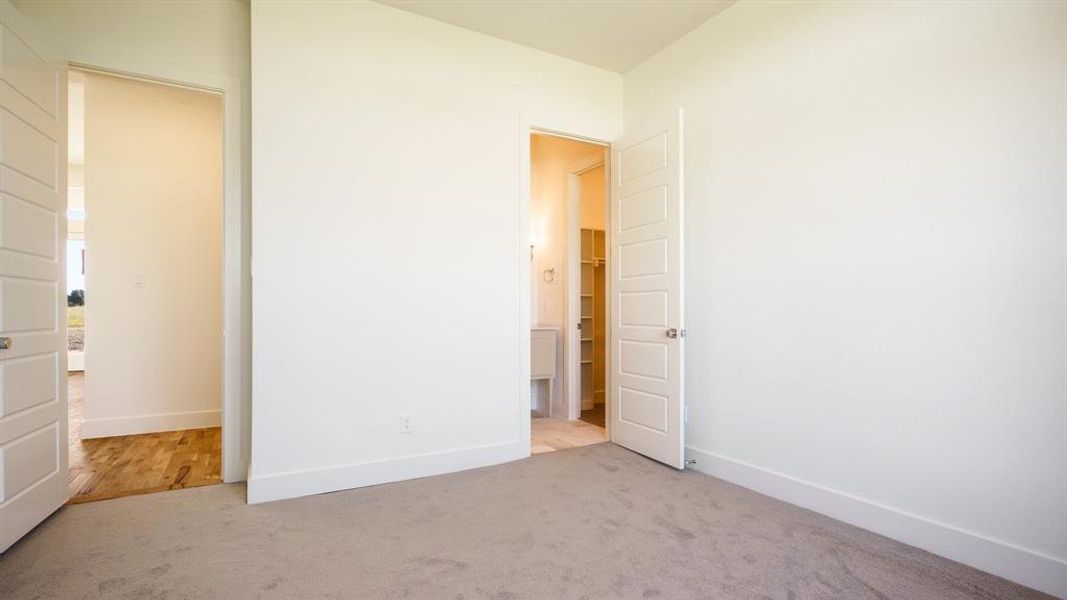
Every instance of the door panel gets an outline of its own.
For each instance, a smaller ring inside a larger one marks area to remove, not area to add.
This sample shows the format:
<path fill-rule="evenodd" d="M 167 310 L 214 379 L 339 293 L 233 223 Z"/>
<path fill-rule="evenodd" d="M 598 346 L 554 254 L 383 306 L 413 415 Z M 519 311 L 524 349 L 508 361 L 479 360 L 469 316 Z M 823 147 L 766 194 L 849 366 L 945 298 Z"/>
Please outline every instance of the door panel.
<path fill-rule="evenodd" d="M 58 454 L 55 449 L 59 442 L 56 423 L 51 423 L 41 428 L 5 445 L 0 448 L 0 466 L 2 466 L 2 478 L 0 478 L 0 502 L 14 497 L 31 485 L 40 481 L 49 475 L 55 475 L 58 468 Z"/>
<path fill-rule="evenodd" d="M 53 210 L 45 209 L 15 197 L 0 195 L 0 211 L 8 218 L 0 224 L 0 246 L 26 254 L 35 255 L 48 259 L 54 259 L 57 246 L 57 216 Z"/>
<path fill-rule="evenodd" d="M 57 314 L 53 302 L 56 296 L 56 283 L 27 280 L 9 276 L 0 280 L 0 330 L 9 333 L 33 331 L 37 330 L 56 331 Z M 4 213 L 3 218 L 7 219 L 8 215 Z"/>
<path fill-rule="evenodd" d="M 0 0 L 0 336 L 8 339 L 11 347 L 0 350 L 0 552 L 4 551 L 65 502 L 67 498 L 67 441 L 64 253 L 66 194 L 66 83 L 65 72 L 44 59 L 25 19 L 5 0 Z"/>
<path fill-rule="evenodd" d="M 669 349 L 667 343 L 657 342 L 638 341 L 632 340 L 619 340 L 619 369 L 621 374 L 638 376 L 666 381 L 669 376 Z"/>
<path fill-rule="evenodd" d="M 663 275 L 667 274 L 668 245 L 666 237 L 657 239 L 646 240 L 629 244 L 623 244 L 619 246 L 619 276 L 623 280 L 654 275 Z"/>
<path fill-rule="evenodd" d="M 18 107 L 6 107 L 0 113 L 0 161 L 13 170 L 26 177 L 49 188 L 54 189 L 56 183 L 57 141 L 51 139 L 43 132 L 37 129 L 25 120 L 8 111 Z"/>
<path fill-rule="evenodd" d="M 22 359 L 12 359 L 0 363 L 0 417 L 8 416 L 56 399 L 57 377 L 57 357 L 46 354 Z"/>
<path fill-rule="evenodd" d="M 668 163 L 668 131 L 662 130 L 653 133 L 648 137 L 639 141 L 628 144 L 626 148 L 619 150 L 617 164 L 620 184 L 625 184 L 649 174 L 665 169 Z"/>
<path fill-rule="evenodd" d="M 682 111 L 625 135 L 613 145 L 611 226 L 614 261 L 612 267 L 612 344 L 610 401 L 612 406 L 612 441 L 679 469 L 684 467 L 683 331 L 682 316 Z M 671 328 L 681 334 L 670 335 Z"/>
<path fill-rule="evenodd" d="M 619 295 L 620 309 L 619 322 L 622 327 L 633 326 L 637 327 L 646 326 L 653 326 L 665 329 L 668 327 L 668 298 L 666 293 L 662 291 L 653 291 L 651 292 L 630 292 Z"/>
<path fill-rule="evenodd" d="M 0 52 L 4 56 L 0 69 L 0 80 L 9 85 L 11 89 L 33 103 L 45 116 L 54 118 L 58 113 L 59 87 L 56 81 L 55 70 L 49 62 L 32 49 L 23 38 L 29 32 L 23 32 L 22 38 L 14 31 L 19 25 L 4 19 L 3 27 L 0 27 Z"/>
<path fill-rule="evenodd" d="M 661 434 L 666 434 L 668 430 L 667 418 L 669 413 L 668 408 L 669 399 L 665 396 L 652 394 L 624 387 L 620 389 L 620 420 L 630 425 L 635 425 L 649 429 Z"/>
<path fill-rule="evenodd" d="M 621 199 L 619 208 L 620 230 L 627 231 L 636 228 L 666 221 L 668 216 L 667 186 L 659 186 L 631 196 Z"/>

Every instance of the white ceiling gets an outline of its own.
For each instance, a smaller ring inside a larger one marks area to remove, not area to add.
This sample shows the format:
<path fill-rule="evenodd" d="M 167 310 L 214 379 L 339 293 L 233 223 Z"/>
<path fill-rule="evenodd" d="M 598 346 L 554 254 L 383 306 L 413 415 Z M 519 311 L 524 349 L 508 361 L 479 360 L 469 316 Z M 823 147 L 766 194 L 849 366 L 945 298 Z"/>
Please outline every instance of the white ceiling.
<path fill-rule="evenodd" d="M 624 73 L 732 4 L 736 0 L 377 0 L 387 5 L 613 71 Z"/>

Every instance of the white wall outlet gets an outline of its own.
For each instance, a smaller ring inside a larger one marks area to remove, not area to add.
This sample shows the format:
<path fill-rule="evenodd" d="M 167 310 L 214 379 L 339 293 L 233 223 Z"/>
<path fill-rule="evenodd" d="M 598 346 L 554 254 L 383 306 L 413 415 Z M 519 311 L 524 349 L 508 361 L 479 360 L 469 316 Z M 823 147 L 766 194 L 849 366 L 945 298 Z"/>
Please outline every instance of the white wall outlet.
<path fill-rule="evenodd" d="M 134 287 L 139 288 L 143 287 L 143 276 L 139 273 L 138 273 L 134 275 Z"/>
<path fill-rule="evenodd" d="M 401 433 L 410 433 L 415 430 L 414 415 L 409 413 L 401 414 Z"/>

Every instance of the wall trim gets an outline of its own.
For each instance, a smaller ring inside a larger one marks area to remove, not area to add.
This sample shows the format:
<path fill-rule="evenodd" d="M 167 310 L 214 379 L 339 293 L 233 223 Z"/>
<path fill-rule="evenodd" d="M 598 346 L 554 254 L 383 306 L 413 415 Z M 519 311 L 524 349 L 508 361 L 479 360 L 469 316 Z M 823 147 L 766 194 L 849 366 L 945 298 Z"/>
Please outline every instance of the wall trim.
<path fill-rule="evenodd" d="M 1067 599 L 1067 561 L 1059 559 L 903 511 L 767 469 L 729 458 L 698 448 L 686 446 L 686 459 L 698 461 L 689 468 L 819 513 L 1056 596 Z"/>
<path fill-rule="evenodd" d="M 221 423 L 221 410 L 216 410 L 185 412 L 83 420 L 80 438 L 87 439 L 159 432 L 212 427 L 219 427 Z"/>
<path fill-rule="evenodd" d="M 211 426 L 222 426 L 222 480 L 227 483 L 246 481 L 249 470 L 251 451 L 251 316 L 249 303 L 251 258 L 245 251 L 252 227 L 245 219 L 250 203 L 250 186 L 246 186 L 245 174 L 251 170 L 243 151 L 245 114 L 242 96 L 243 80 L 226 75 L 197 72 L 167 64 L 138 65 L 133 68 L 112 61 L 76 60 L 72 58 L 67 64 L 70 69 L 179 87 L 221 95 L 223 105 L 223 188 L 222 309 L 222 403 L 221 422 Z"/>
<path fill-rule="evenodd" d="M 247 502 L 252 504 L 305 496 L 438 475 L 508 462 L 529 456 L 529 444 L 517 440 L 511 442 L 414 455 L 409 456 L 266 475 L 252 476 L 247 482 Z"/>

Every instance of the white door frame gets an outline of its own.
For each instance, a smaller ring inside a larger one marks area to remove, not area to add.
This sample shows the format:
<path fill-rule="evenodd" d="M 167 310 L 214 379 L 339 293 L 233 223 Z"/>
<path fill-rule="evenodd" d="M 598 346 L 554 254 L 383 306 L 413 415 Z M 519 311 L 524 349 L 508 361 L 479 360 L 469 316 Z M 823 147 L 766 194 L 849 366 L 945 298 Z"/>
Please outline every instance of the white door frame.
<path fill-rule="evenodd" d="M 567 268 L 564 290 L 566 306 L 565 332 L 563 337 L 564 351 L 564 412 L 569 420 L 581 419 L 580 376 L 581 336 L 578 327 L 581 316 L 580 288 L 581 266 L 580 236 L 581 224 L 580 195 L 581 190 L 580 175 L 603 165 L 605 175 L 603 183 L 605 187 L 604 204 L 606 218 L 610 219 L 609 209 L 610 205 L 609 147 L 605 146 L 600 156 L 593 156 L 577 161 L 568 167 L 568 186 L 566 231 L 567 237 L 565 253 Z M 610 246 L 605 238 L 605 260 Z M 606 238 L 610 228 L 605 227 Z M 604 309 L 609 309 L 606 301 Z M 606 370 L 605 377 L 610 374 Z"/>
<path fill-rule="evenodd" d="M 69 61 L 70 70 L 108 75 L 207 92 L 221 96 L 223 107 L 223 277 L 222 285 L 223 329 L 221 338 L 223 362 L 222 367 L 222 480 L 227 483 L 245 481 L 248 475 L 250 442 L 250 400 L 244 377 L 244 365 L 250 364 L 250 350 L 244 344 L 247 320 L 243 257 L 249 237 L 244 224 L 245 207 L 242 198 L 242 118 L 241 83 L 239 79 L 220 75 L 198 74 L 175 70 L 163 76 L 150 75 Z"/>
<path fill-rule="evenodd" d="M 530 457 L 531 397 L 530 375 L 531 371 L 530 351 L 531 307 L 530 301 L 531 285 L 530 237 L 529 233 L 531 201 L 530 192 L 531 176 L 530 169 L 531 147 L 531 134 L 539 133 L 603 146 L 610 152 L 610 141 L 599 139 L 595 134 L 585 135 L 581 132 L 567 132 L 542 125 L 539 119 L 520 113 L 519 142 L 520 156 L 519 175 L 519 230 L 518 234 L 519 284 L 519 354 L 518 377 L 519 399 L 518 424 L 518 456 Z M 611 239 L 605 239 L 609 246 Z M 610 249 L 607 258 L 610 260 Z M 607 365 L 610 370 L 610 359 Z M 610 337 L 606 340 L 610 345 Z M 608 291 L 610 295 L 610 281 Z"/>

